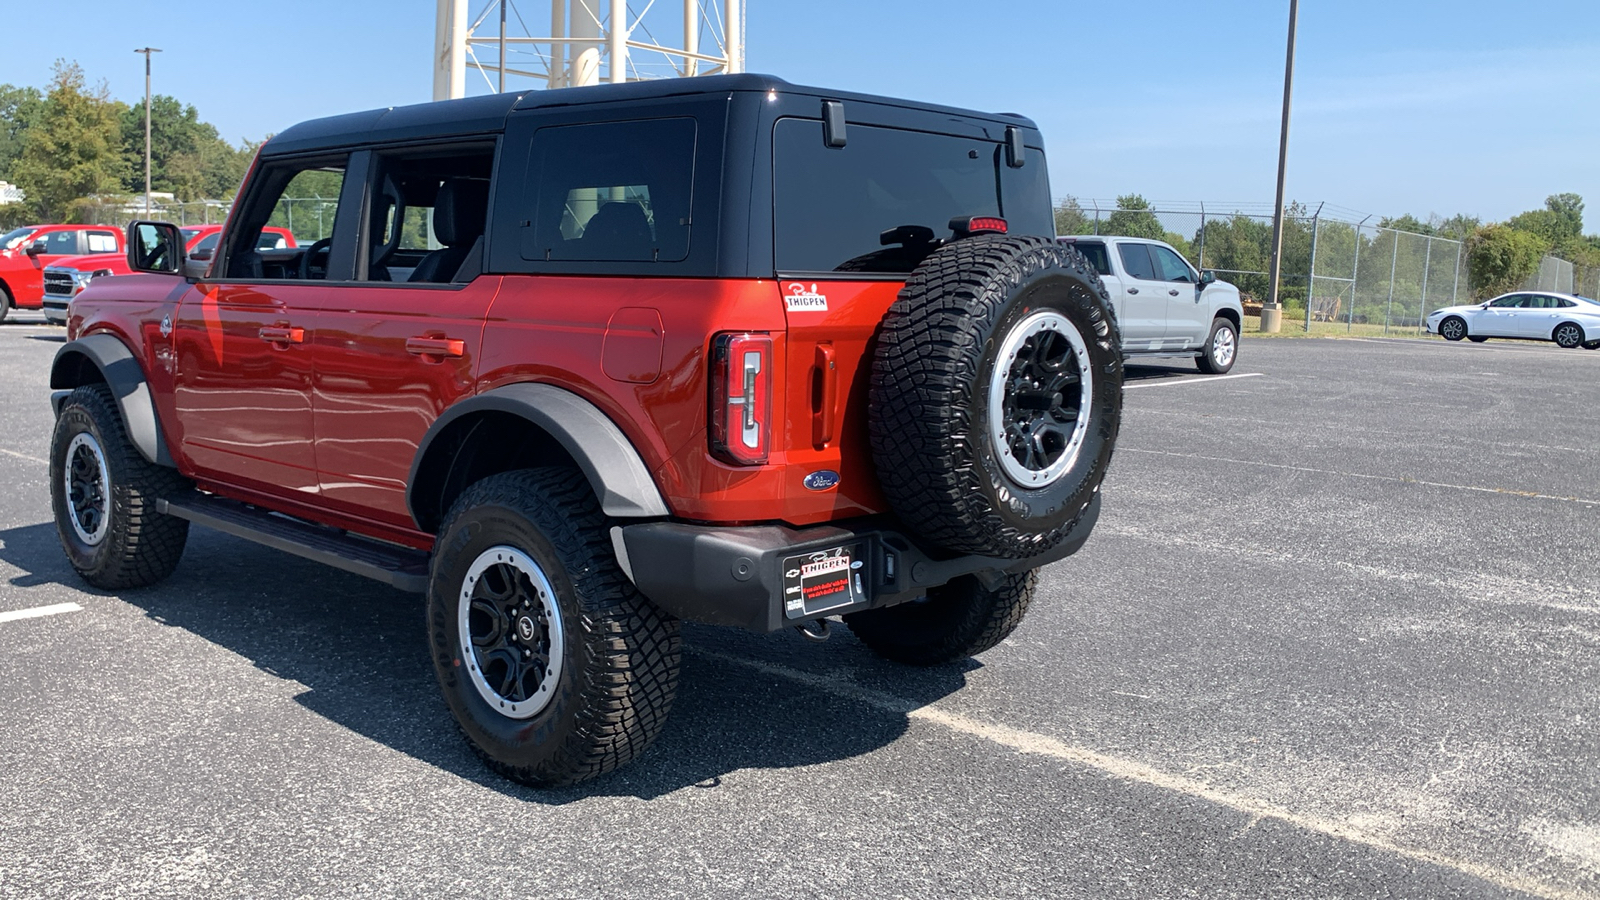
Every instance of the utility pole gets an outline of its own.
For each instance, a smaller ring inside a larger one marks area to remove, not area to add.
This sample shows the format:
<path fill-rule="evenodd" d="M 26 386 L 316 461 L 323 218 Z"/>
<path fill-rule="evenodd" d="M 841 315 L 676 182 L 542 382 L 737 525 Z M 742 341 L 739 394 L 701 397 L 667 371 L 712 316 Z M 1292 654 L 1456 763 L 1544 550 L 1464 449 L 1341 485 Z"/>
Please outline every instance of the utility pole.
<path fill-rule="evenodd" d="M 162 52 L 159 48 L 145 47 L 133 51 L 145 55 L 145 79 L 146 83 L 145 100 L 145 199 L 144 205 L 146 218 L 151 217 L 151 57 L 151 53 Z"/>
<path fill-rule="evenodd" d="M 1290 0 L 1279 159 L 1277 175 L 1276 198 L 1269 279 L 1269 298 L 1262 311 L 1260 331 L 1268 333 L 1280 332 L 1282 309 L 1279 292 L 1280 284 L 1284 198 L 1292 87 L 1298 0 Z"/>

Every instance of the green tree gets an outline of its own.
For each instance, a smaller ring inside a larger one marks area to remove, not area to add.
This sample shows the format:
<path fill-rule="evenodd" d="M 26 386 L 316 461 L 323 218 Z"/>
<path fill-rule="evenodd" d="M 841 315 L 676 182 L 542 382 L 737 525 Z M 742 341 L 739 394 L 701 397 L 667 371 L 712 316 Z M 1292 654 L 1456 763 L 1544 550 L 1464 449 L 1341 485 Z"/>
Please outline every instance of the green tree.
<path fill-rule="evenodd" d="M 220 137 L 215 127 L 200 120 L 195 106 L 183 104 L 171 96 L 158 95 L 152 98 L 150 119 L 151 133 L 152 190 L 172 192 L 179 201 L 227 197 L 237 189 L 249 160 L 247 151 L 234 148 Z M 131 193 L 143 192 L 143 176 L 145 112 L 143 102 L 123 108 L 121 118 L 122 142 L 129 172 L 123 188 Z"/>
<path fill-rule="evenodd" d="M 91 91 L 86 89 L 83 71 L 74 63 L 58 60 L 53 68 L 52 82 L 37 117 L 23 133 L 20 151 L 10 167 L 13 182 L 26 193 L 23 205 L 38 221 L 63 221 L 77 215 L 86 196 L 111 192 L 121 187 L 127 170 L 123 156 L 118 105 L 110 100 L 104 84 Z"/>
<path fill-rule="evenodd" d="M 1075 197 L 1067 196 L 1056 208 L 1054 214 L 1056 234 L 1061 235 L 1085 235 L 1094 233 L 1095 224 L 1093 219 L 1085 213 Z"/>
<path fill-rule="evenodd" d="M 1100 229 L 1101 234 L 1146 238 L 1160 240 L 1167 234 L 1147 202 L 1141 195 L 1133 194 L 1117 197 L 1117 210 L 1111 213 Z"/>
<path fill-rule="evenodd" d="M 11 180 L 10 167 L 14 160 L 20 155 L 23 135 L 38 118 L 45 99 L 35 87 L 18 87 L 6 84 L 0 86 L 0 180 Z"/>
<path fill-rule="evenodd" d="M 1506 224 L 1493 224 L 1480 228 L 1467 240 L 1467 261 L 1470 285 L 1475 295 L 1482 299 L 1516 289 L 1538 269 L 1541 259 L 1548 250 L 1548 244 L 1537 234 Z"/>

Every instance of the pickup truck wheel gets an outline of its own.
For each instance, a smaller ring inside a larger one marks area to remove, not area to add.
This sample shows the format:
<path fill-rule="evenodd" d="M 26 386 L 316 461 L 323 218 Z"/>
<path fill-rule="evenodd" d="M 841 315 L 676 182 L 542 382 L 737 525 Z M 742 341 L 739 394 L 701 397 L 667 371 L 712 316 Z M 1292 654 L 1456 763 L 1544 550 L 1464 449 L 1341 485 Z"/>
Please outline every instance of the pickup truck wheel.
<path fill-rule="evenodd" d="M 173 469 L 145 461 L 128 438 L 110 388 L 102 383 L 76 388 L 64 402 L 53 433 L 50 457 L 51 498 L 58 534 L 72 566 L 92 586 L 107 590 L 143 587 L 165 579 L 175 569 L 187 540 L 188 521 L 156 512 L 156 500 L 183 491 L 189 484 Z"/>
<path fill-rule="evenodd" d="M 929 591 L 925 599 L 889 607 L 844 615 L 844 620 L 852 632 L 874 653 L 889 660 L 912 665 L 935 665 L 970 657 L 996 646 L 1019 625 L 1031 600 L 1036 582 L 1036 572 L 1030 571 L 1023 574 L 1003 576 L 996 590 L 986 589 L 976 577 L 968 575 Z"/>
<path fill-rule="evenodd" d="M 869 407 L 870 438 L 877 474 L 889 505 L 907 526 L 928 541 L 953 551 L 1008 558 L 1027 558 L 1058 546 L 1094 497 L 1109 462 L 1120 422 L 1123 377 L 1119 333 L 1101 280 L 1081 254 L 1048 238 L 982 236 L 955 241 L 934 252 L 913 272 L 883 321 L 872 366 Z"/>
<path fill-rule="evenodd" d="M 1213 320 L 1212 328 L 1201 353 L 1197 358 L 1197 367 L 1203 374 L 1225 374 L 1231 369 L 1237 357 L 1238 339 L 1237 330 L 1229 320 L 1219 317 Z"/>
<path fill-rule="evenodd" d="M 566 785 L 598 776 L 631 761 L 658 736 L 675 698 L 680 658 L 679 622 L 642 597 L 616 563 L 606 519 L 583 475 L 568 468 L 540 468 L 502 473 L 473 484 L 455 502 L 437 536 L 426 607 L 431 649 L 444 698 L 470 745 L 493 770 L 533 787 Z"/>

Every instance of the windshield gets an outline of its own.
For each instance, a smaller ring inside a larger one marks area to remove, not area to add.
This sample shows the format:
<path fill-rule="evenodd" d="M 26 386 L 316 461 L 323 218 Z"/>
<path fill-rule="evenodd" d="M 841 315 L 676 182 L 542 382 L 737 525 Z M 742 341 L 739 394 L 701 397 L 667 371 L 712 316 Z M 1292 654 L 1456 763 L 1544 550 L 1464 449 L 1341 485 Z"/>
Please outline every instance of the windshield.
<path fill-rule="evenodd" d="M 33 233 L 34 229 L 30 227 L 21 227 L 0 236 L 0 250 L 12 250 L 21 245 Z"/>

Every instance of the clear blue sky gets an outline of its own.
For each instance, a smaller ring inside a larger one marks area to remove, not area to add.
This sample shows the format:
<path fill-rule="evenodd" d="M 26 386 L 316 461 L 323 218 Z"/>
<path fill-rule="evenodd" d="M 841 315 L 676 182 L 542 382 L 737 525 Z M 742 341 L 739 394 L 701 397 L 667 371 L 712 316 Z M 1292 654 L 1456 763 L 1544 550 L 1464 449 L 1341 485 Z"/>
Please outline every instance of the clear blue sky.
<path fill-rule="evenodd" d="M 1271 202 L 1288 0 L 1102 2 L 949 0 L 749 0 L 747 67 L 794 81 L 1031 115 L 1044 128 L 1055 194 L 1101 199 L 1135 191 L 1153 200 Z M 1572 190 L 1587 198 L 1587 232 L 1600 232 L 1600 5 L 1596 0 L 1302 0 L 1288 195 L 1384 215 L 1465 212 L 1496 220 L 1540 205 L 1547 194 Z M 435 5 L 429 0 L 278 0 L 265 4 L 167 2 L 159 5 L 88 0 L 75 4 L 6 3 L 0 83 L 44 85 L 54 58 L 74 59 L 124 101 L 142 97 L 142 59 L 130 51 L 147 43 L 165 49 L 156 58 L 156 90 L 195 105 L 231 140 L 261 137 L 307 117 L 428 100 Z M 548 0 L 512 0 L 532 20 L 547 20 Z M 673 19 L 675 3 L 660 1 L 650 21 Z"/>

